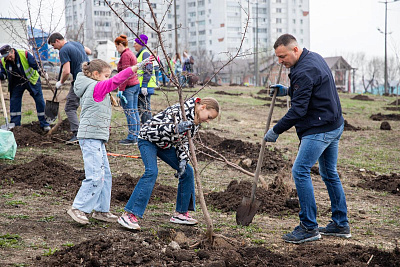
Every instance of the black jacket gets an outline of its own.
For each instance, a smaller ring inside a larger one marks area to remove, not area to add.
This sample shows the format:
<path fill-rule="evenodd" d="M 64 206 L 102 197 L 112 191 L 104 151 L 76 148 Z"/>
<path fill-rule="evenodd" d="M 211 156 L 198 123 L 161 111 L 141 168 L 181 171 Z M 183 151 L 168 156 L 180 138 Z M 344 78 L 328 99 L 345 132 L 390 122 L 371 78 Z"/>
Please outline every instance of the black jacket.
<path fill-rule="evenodd" d="M 344 122 L 339 98 L 332 73 L 325 60 L 319 54 L 309 51 L 305 47 L 297 63 L 291 68 L 289 76 L 290 82 L 290 87 L 288 91 L 291 98 L 291 107 L 283 118 L 275 125 L 273 129 L 275 133 L 280 134 L 294 126 L 296 127 L 296 131 L 300 140 L 304 136 L 319 133 L 331 131 L 341 126 Z"/>

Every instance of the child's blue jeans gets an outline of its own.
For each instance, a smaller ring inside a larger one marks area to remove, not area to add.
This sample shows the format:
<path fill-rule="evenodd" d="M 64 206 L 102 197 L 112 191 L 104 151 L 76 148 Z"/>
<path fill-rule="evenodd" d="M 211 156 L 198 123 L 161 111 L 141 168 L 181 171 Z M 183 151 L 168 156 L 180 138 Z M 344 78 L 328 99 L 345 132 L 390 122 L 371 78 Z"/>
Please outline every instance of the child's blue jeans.
<path fill-rule="evenodd" d="M 82 184 L 75 198 L 72 206 L 86 213 L 91 213 L 93 210 L 101 212 L 109 212 L 110 208 L 112 180 L 112 177 L 107 156 L 106 147 L 105 149 L 104 141 L 96 139 L 79 139 L 79 142 L 83 156 L 85 173 L 85 178 L 82 182 Z"/>
<path fill-rule="evenodd" d="M 162 149 L 151 142 L 138 138 L 138 145 L 145 168 L 145 172 L 135 187 L 133 192 L 128 202 L 125 207 L 125 211 L 132 213 L 138 217 L 142 218 L 147 205 L 149 201 L 158 175 L 157 158 L 158 157 L 169 165 L 175 170 L 179 170 L 179 161 L 174 147 L 167 149 Z M 178 181 L 178 185 L 176 203 L 176 211 L 182 213 L 195 210 L 195 196 L 194 173 L 192 167 L 188 164 L 185 172 Z"/>

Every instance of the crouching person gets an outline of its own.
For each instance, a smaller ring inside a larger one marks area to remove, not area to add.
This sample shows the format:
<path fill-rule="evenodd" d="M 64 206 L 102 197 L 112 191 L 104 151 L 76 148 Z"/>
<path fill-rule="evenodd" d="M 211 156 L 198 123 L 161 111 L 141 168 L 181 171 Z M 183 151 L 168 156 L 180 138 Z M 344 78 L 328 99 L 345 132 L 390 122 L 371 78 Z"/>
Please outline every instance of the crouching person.
<path fill-rule="evenodd" d="M 184 103 L 184 107 L 187 121 L 183 120 L 180 104 L 176 104 L 159 113 L 145 123 L 143 125 L 139 134 L 138 145 L 145 168 L 145 172 L 138 182 L 128 202 L 125 207 L 125 212 L 117 221 L 123 226 L 129 229 L 140 229 L 138 218 L 142 218 L 150 198 L 158 175 L 157 156 L 177 171 L 178 185 L 176 203 L 176 211 L 170 219 L 172 223 L 192 225 L 197 224 L 197 220 L 191 217 L 187 211 L 195 211 L 195 194 L 194 173 L 192 167 L 188 164 L 189 158 L 188 140 L 187 136 L 188 130 L 193 137 L 197 132 L 201 123 L 215 119 L 219 113 L 219 103 L 213 98 L 207 97 L 203 99 L 197 98 L 190 98 Z"/>
<path fill-rule="evenodd" d="M 88 224 L 89 222 L 87 215 L 93 211 L 92 217 L 99 220 L 109 222 L 116 222 L 118 217 L 110 213 L 111 190 L 112 184 L 112 177 L 107 156 L 105 145 L 109 138 L 109 129 L 111 120 L 112 108 L 110 96 L 110 92 L 116 89 L 124 82 L 134 75 L 138 69 L 152 61 L 152 57 L 136 66 L 133 66 L 124 70 L 111 78 L 111 67 L 105 61 L 98 59 L 88 62 L 83 63 L 82 68 L 82 72 L 78 73 L 77 78 L 74 84 L 74 92 L 80 98 L 81 110 L 79 129 L 77 135 L 83 156 L 85 172 L 85 177 L 71 207 L 67 212 L 71 216 L 73 220 L 81 224 Z"/>

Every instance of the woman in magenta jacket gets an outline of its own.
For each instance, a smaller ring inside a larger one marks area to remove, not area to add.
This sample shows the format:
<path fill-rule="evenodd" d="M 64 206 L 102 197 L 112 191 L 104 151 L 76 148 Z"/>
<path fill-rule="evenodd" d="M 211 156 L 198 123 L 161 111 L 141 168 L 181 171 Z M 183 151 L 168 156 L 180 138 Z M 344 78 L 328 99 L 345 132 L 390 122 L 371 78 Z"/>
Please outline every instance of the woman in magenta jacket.
<path fill-rule="evenodd" d="M 137 144 L 137 140 L 140 129 L 140 120 L 138 110 L 138 96 L 140 91 L 140 87 L 138 78 L 136 73 L 133 73 L 128 80 L 120 85 L 117 95 L 120 98 L 123 109 L 127 119 L 128 127 L 129 132 L 127 138 L 120 141 L 119 143 L 123 145 L 130 145 Z M 120 54 L 120 60 L 117 66 L 118 72 L 137 64 L 137 59 L 133 52 L 128 48 L 128 41 L 126 35 L 121 35 L 116 38 L 114 42 L 117 50 Z"/>

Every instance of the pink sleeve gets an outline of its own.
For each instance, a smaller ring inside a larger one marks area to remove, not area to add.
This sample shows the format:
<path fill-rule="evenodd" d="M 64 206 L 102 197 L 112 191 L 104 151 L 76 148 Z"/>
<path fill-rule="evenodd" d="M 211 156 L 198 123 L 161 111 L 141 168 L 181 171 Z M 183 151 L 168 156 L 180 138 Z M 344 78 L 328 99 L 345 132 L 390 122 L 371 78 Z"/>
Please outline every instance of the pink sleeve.
<path fill-rule="evenodd" d="M 106 94 L 114 90 L 120 86 L 123 82 L 131 77 L 134 73 L 131 68 L 126 68 L 126 69 L 117 74 L 111 78 L 103 81 L 98 82 L 95 86 L 94 90 L 93 97 L 96 102 L 100 102 L 104 100 Z"/>

